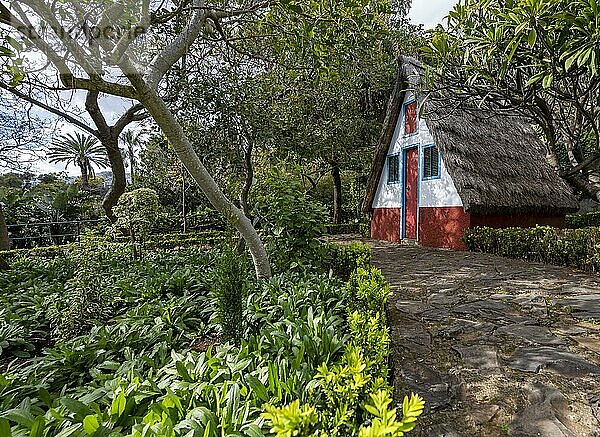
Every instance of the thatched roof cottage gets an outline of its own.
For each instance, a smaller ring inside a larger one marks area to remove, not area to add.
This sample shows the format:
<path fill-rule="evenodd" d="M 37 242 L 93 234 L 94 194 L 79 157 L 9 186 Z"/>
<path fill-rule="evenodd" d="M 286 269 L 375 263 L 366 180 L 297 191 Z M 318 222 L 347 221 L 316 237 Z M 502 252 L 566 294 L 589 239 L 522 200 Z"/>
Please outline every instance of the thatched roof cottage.
<path fill-rule="evenodd" d="M 577 210 L 578 203 L 570 188 L 557 174 L 546 160 L 545 146 L 530 125 L 516 116 L 446 108 L 428 98 L 419 112 L 420 95 L 416 91 L 422 76 L 422 68 L 419 62 L 410 57 L 400 57 L 397 84 L 389 102 L 384 127 L 369 178 L 363 209 L 371 214 L 371 237 L 377 239 L 396 241 L 405 239 L 418 241 L 421 245 L 459 249 L 465 248 L 461 239 L 466 228 L 477 226 L 490 226 L 494 227 L 547 225 L 563 226 L 566 213 Z"/>

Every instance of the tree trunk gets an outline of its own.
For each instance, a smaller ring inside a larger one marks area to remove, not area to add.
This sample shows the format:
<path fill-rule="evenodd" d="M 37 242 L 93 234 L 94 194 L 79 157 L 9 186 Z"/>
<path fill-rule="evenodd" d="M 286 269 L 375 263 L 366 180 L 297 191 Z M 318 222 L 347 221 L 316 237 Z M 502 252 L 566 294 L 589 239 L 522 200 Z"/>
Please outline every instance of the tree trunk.
<path fill-rule="evenodd" d="M 248 145 L 244 151 L 244 163 L 246 171 L 246 175 L 244 185 L 239 195 L 239 204 L 245 216 L 251 219 L 250 210 L 248 203 L 249 194 L 254 180 L 254 169 L 252 159 L 253 148 L 254 146 L 253 142 L 249 141 Z M 239 237 L 236 247 L 236 252 L 239 254 L 243 253 L 245 246 L 243 236 Z"/>
<path fill-rule="evenodd" d="M 182 215 L 183 231 L 184 235 L 187 231 L 186 202 L 186 177 L 185 172 L 186 172 L 185 168 L 182 168 Z"/>
<path fill-rule="evenodd" d="M 131 183 L 133 184 L 135 181 L 136 174 L 135 163 L 134 150 L 133 145 L 129 144 L 128 147 L 128 151 L 130 163 L 130 169 Z"/>
<path fill-rule="evenodd" d="M 333 224 L 340 224 L 342 220 L 342 182 L 340 172 L 339 165 L 337 161 L 331 161 L 331 173 L 333 181 Z"/>
<path fill-rule="evenodd" d="M 111 138 L 102 138 L 102 143 L 106 150 L 113 176 L 110 188 L 104 197 L 102 204 L 107 216 L 112 223 L 116 223 L 116 217 L 114 214 L 113 209 L 117 204 L 119 199 L 126 189 L 126 175 L 124 163 L 122 155 L 118 145 L 118 137 L 111 136 Z"/>
<path fill-rule="evenodd" d="M 116 223 L 116 218 L 112 210 L 126 189 L 126 175 L 124 161 L 119 146 L 119 136 L 127 124 L 133 120 L 135 116 L 134 106 L 121 117 L 114 126 L 110 127 L 107 123 L 98 104 L 98 92 L 88 91 L 85 103 L 86 110 L 89 114 L 97 128 L 97 137 L 105 148 L 113 176 L 110 188 L 103 199 L 102 205 L 108 218 L 112 223 Z"/>
<path fill-rule="evenodd" d="M 86 191 L 89 190 L 89 176 L 87 163 L 83 162 L 85 163 L 80 164 L 81 176 L 81 186 L 82 190 Z"/>
<path fill-rule="evenodd" d="M 579 190 L 587 197 L 596 201 L 596 202 L 600 202 L 600 188 L 591 183 L 584 178 L 577 175 L 565 175 L 564 178 L 569 184 Z"/>
<path fill-rule="evenodd" d="M 2 204 L 0 204 L 0 251 L 10 250 L 11 245 L 10 240 L 8 236 L 8 232 L 2 207 Z M 9 268 L 8 263 L 0 256 L 0 270 L 5 270 Z"/>
<path fill-rule="evenodd" d="M 6 223 L 2 206 L 0 203 L 0 251 L 4 251 L 9 250 L 11 246 Z"/>
<path fill-rule="evenodd" d="M 164 102 L 146 83 L 140 76 L 133 74 L 128 77 L 138 92 L 140 101 L 152 116 L 169 141 L 178 157 L 215 208 L 229 219 L 244 238 L 252 257 L 257 277 L 267 279 L 271 277 L 271 270 L 267 252 L 258 234 L 245 214 L 227 198 L 199 159 L 181 126 Z"/>

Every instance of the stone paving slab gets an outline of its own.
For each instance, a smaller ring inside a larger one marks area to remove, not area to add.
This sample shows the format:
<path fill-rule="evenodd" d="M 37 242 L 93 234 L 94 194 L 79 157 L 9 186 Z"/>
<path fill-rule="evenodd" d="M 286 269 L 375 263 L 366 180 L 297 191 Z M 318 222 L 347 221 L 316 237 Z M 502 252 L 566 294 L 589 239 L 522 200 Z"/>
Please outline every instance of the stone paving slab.
<path fill-rule="evenodd" d="M 565 268 L 497 257 L 485 254 L 442 250 L 361 239 L 373 247 L 373 264 L 382 270 L 393 291 L 387 309 L 391 335 L 391 357 L 396 401 L 412 391 L 422 394 L 427 403 L 425 413 L 412 435 L 421 436 L 600 436 L 600 277 Z"/>

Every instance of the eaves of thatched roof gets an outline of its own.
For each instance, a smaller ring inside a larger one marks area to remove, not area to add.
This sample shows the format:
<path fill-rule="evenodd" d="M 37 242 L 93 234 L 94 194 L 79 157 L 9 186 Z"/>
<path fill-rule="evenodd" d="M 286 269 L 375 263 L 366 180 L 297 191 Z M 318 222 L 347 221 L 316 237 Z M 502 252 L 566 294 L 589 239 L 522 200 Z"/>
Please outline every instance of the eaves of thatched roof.
<path fill-rule="evenodd" d="M 467 212 L 478 214 L 535 214 L 558 215 L 577 210 L 578 203 L 571 189 L 549 164 L 546 159 L 546 150 L 539 136 L 527 122 L 513 114 L 443 107 L 439 100 L 427 100 L 422 114 L 446 165 Z M 363 204 L 363 211 L 370 212 L 406 91 L 415 88 L 422 74 L 422 67 L 414 58 L 400 57 L 398 83 L 388 105 L 388 114 L 376 152 Z"/>

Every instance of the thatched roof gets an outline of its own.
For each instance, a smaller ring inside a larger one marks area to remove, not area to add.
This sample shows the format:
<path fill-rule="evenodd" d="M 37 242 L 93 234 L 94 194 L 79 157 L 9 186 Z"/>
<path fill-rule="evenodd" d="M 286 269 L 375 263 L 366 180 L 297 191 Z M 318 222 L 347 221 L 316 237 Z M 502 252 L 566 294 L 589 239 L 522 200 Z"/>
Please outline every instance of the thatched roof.
<path fill-rule="evenodd" d="M 487 111 L 449 108 L 442 105 L 443 99 L 427 99 L 422 114 L 440 152 L 443 160 L 460 196 L 466 211 L 478 214 L 543 214 L 556 215 L 577 210 L 578 203 L 571 189 L 546 160 L 546 149 L 539 136 L 527 122 L 514 114 L 494 113 Z M 422 76 L 422 68 L 419 62 L 410 57 L 400 57 L 398 83 L 403 90 L 393 93 L 388 106 L 388 117 L 378 144 L 363 206 L 365 212 L 370 211 L 398 118 L 406 90 L 415 88 Z"/>

